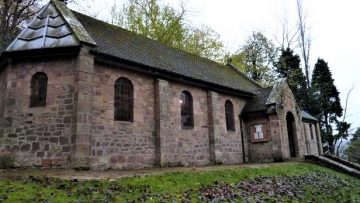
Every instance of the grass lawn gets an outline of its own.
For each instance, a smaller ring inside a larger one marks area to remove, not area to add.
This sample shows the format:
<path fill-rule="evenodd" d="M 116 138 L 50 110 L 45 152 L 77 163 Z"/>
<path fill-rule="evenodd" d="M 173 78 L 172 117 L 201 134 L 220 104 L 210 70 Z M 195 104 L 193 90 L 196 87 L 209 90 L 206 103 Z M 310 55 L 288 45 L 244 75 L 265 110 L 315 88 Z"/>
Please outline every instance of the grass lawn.
<path fill-rule="evenodd" d="M 46 177 L 20 177 L 8 179 L 0 178 L 0 202 L 221 202 L 225 201 L 240 202 L 276 202 L 280 201 L 291 202 L 295 201 L 306 202 L 360 202 L 360 180 L 350 176 L 325 168 L 311 164 L 299 162 L 285 164 L 273 165 L 266 167 L 244 167 L 214 170 L 202 172 L 176 172 L 150 176 L 125 178 L 118 180 L 92 180 L 80 181 L 76 179 L 70 180 L 64 180 Z"/>

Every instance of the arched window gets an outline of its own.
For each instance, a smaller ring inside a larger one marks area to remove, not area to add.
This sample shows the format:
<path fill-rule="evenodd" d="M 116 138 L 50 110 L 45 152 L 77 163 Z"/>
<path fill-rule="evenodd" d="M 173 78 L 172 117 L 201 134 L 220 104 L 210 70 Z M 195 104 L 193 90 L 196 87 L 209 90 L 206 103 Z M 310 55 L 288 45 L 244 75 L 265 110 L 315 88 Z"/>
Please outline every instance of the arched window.
<path fill-rule="evenodd" d="M 225 110 L 226 126 L 228 131 L 231 130 L 231 131 L 235 131 L 234 113 L 233 105 L 231 101 L 229 100 L 228 99 L 225 103 Z"/>
<path fill-rule="evenodd" d="M 37 72 L 32 76 L 31 83 L 31 92 L 30 103 L 30 107 L 44 107 L 46 106 L 47 88 L 48 79 L 46 74 L 41 72 Z"/>
<path fill-rule="evenodd" d="M 193 110 L 193 100 L 191 95 L 190 92 L 186 91 L 183 91 L 181 94 L 180 98 L 181 108 L 181 124 L 183 128 L 190 128 L 194 127 Z"/>
<path fill-rule="evenodd" d="M 133 104 L 134 100 L 133 93 L 133 86 L 130 80 L 126 79 L 128 78 L 121 78 L 117 79 L 115 83 L 115 91 L 114 96 L 115 94 L 114 103 L 114 109 L 115 111 L 114 116 L 114 120 L 119 121 L 133 121 Z"/>

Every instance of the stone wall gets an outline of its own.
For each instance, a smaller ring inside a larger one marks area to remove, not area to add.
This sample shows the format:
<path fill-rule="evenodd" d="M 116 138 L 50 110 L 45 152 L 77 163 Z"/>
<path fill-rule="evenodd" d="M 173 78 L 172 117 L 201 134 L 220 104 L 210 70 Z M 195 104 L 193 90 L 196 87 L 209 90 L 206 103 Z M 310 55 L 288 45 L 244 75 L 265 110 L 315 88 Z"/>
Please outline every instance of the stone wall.
<path fill-rule="evenodd" d="M 273 161 L 280 161 L 284 160 L 282 149 L 283 134 L 281 124 L 281 116 L 280 118 L 278 114 L 273 114 L 269 115 L 269 121 L 270 131 L 272 138 L 272 149 Z"/>
<path fill-rule="evenodd" d="M 248 147 L 248 151 L 249 161 L 252 162 L 270 162 L 274 161 L 273 152 L 273 148 L 272 150 L 273 144 L 274 134 L 272 134 L 271 127 L 269 124 L 269 116 L 265 114 L 261 115 L 258 115 L 254 114 L 247 118 L 246 127 L 246 134 L 248 142 L 247 141 Z M 258 125 L 259 124 L 266 124 L 266 132 L 268 136 L 268 139 L 264 141 L 258 142 L 253 142 L 252 139 L 252 133 L 251 129 L 254 125 Z"/>
<path fill-rule="evenodd" d="M 316 123 L 313 123 L 303 122 L 304 130 L 304 134 L 306 138 L 307 142 L 307 153 L 305 154 L 309 154 L 318 155 L 319 153 L 317 139 L 316 129 L 317 131 Z M 310 130 L 312 129 L 313 136 L 312 138 Z M 312 128 L 311 127 L 310 129 L 310 125 L 312 125 Z"/>
<path fill-rule="evenodd" d="M 167 95 L 168 99 L 164 99 L 163 102 L 169 101 L 169 106 L 165 108 L 162 102 L 162 110 L 170 109 L 168 115 L 162 115 L 161 124 L 162 128 L 159 137 L 161 156 L 161 165 L 205 165 L 210 163 L 214 163 L 234 164 L 242 162 L 242 148 L 239 116 L 244 106 L 245 100 L 209 91 L 189 85 L 173 82 L 164 83 L 163 81 L 160 88 L 162 96 Z M 180 93 L 185 90 L 191 93 L 193 100 L 194 122 L 194 128 L 184 129 L 181 127 L 180 102 Z M 225 110 L 225 100 L 229 100 L 233 103 L 234 109 L 235 131 L 226 131 Z M 169 94 L 163 92 L 164 88 L 168 90 Z M 166 117 L 169 121 L 163 121 Z"/>
<path fill-rule="evenodd" d="M 235 164 L 243 162 L 243 154 L 242 137 L 241 133 L 239 116 L 245 104 L 245 100 L 230 96 L 209 91 L 208 94 L 208 109 L 209 125 L 210 147 L 210 158 L 211 162 L 219 164 L 219 163 L 228 164 Z M 226 124 L 225 109 L 225 103 L 228 99 L 233 104 L 234 116 L 234 120 L 235 130 L 227 130 Z"/>
<path fill-rule="evenodd" d="M 74 128 L 74 118 L 75 108 L 74 104 L 75 82 L 75 59 L 59 59 L 43 60 L 40 62 L 35 61 L 18 63 L 14 63 L 7 66 L 7 72 L 6 89 L 4 100 L 4 117 L 12 121 L 10 126 L 3 129 L 3 139 L 0 139 L 0 149 L 9 151 L 16 155 L 18 164 L 25 166 L 51 166 L 68 167 L 70 163 L 71 149 L 71 138 Z M 48 78 L 47 97 L 46 107 L 29 108 L 30 96 L 30 85 L 31 77 L 37 72 L 42 72 L 46 73 Z M 2 83 L 1 89 L 4 88 Z M 1 78 L 2 82 L 5 79 Z"/>
<path fill-rule="evenodd" d="M 146 75 L 126 70 L 120 67 L 113 67 L 96 63 L 93 79 L 95 85 L 94 90 L 92 113 L 93 115 L 91 147 L 91 167 L 96 169 L 109 168 L 137 168 L 153 166 L 155 163 L 155 124 L 154 79 Z M 134 89 L 134 122 L 114 121 L 114 89 L 115 81 L 120 77 L 125 77 L 132 82 Z"/>
<path fill-rule="evenodd" d="M 323 153 L 323 148 L 321 134 L 320 127 L 320 123 L 318 122 L 316 126 L 316 130 L 317 142 L 318 150 L 320 155 L 324 154 Z"/>
<path fill-rule="evenodd" d="M 92 56 L 84 49 L 80 53 L 77 58 L 39 62 L 21 63 L 8 66 L 8 79 L 4 78 L 2 88 L 7 87 L 6 96 L 2 102 L 6 103 L 3 119 L 8 116 L 13 122 L 11 126 L 1 130 L 1 149 L 17 153 L 18 161 L 24 166 L 67 167 L 100 169 L 113 168 L 121 169 L 150 167 L 156 164 L 165 165 L 206 165 L 214 162 L 218 163 L 231 164 L 241 163 L 243 159 L 241 134 L 239 116 L 245 104 L 245 100 L 235 97 L 216 93 L 211 108 L 209 104 L 208 90 L 181 83 L 156 79 L 154 77 L 119 67 L 113 67 L 94 62 Z M 114 121 L 114 83 L 120 77 L 127 77 L 134 85 L 134 122 Z M 48 77 L 48 90 L 46 107 L 29 108 L 31 76 L 37 72 L 45 72 Z M 182 129 L 181 125 L 180 104 L 180 93 L 185 90 L 189 91 L 193 96 L 194 128 L 190 129 Z M 231 100 L 234 108 L 235 131 L 227 131 L 226 126 L 224 105 L 226 100 Z M 217 160 L 211 158 L 209 125 L 216 126 L 216 131 L 213 135 L 216 145 L 213 155 Z M 210 122 L 209 115 L 214 110 L 215 117 Z M 160 155 L 158 162 L 156 153 Z"/>
<path fill-rule="evenodd" d="M 302 122 L 300 114 L 300 109 L 292 92 L 290 88 L 285 81 L 282 93 L 282 101 L 277 110 L 279 118 L 280 127 L 281 129 L 279 134 L 281 137 L 281 145 L 282 157 L 286 159 L 291 157 L 290 156 L 289 141 L 287 129 L 286 115 L 290 112 L 294 116 L 296 129 L 296 136 L 295 143 L 296 155 L 300 157 L 306 154 L 306 140 L 305 140 Z"/>
<path fill-rule="evenodd" d="M 219 107 L 218 109 L 219 115 L 216 120 L 218 120 L 217 122 L 221 124 L 219 129 L 220 135 L 218 142 L 219 146 L 219 153 L 216 155 L 219 160 L 221 160 L 221 163 L 228 164 L 237 164 L 243 162 L 242 141 L 241 133 L 239 116 L 244 108 L 246 100 L 241 99 L 222 94 L 219 94 L 219 104 L 218 102 Z M 228 131 L 226 127 L 225 108 L 225 104 L 226 100 L 230 100 L 232 102 L 234 109 L 234 113 L 235 131 Z"/>
<path fill-rule="evenodd" d="M 0 70 L 0 118 L 3 118 L 5 107 L 5 99 L 7 83 L 6 84 L 7 78 L 7 69 L 5 68 L 2 70 Z M 2 122 L 6 122 L 4 121 L 3 121 Z M 1 122 L 0 124 L 1 127 Z"/>
<path fill-rule="evenodd" d="M 4 128 L 11 126 L 12 122 L 12 118 L 10 118 L 10 120 L 5 118 L 4 116 L 5 104 L 6 89 L 7 83 L 6 85 L 7 77 L 7 71 L 5 68 L 2 70 L 0 70 L 0 153 L 1 155 L 3 149 L 5 151 L 4 145 L 6 138 L 4 132 Z"/>
<path fill-rule="evenodd" d="M 262 112 L 247 114 L 246 119 L 246 133 L 248 141 L 248 145 L 249 149 L 247 151 L 250 162 L 266 162 L 279 161 L 290 158 L 290 151 L 286 116 L 288 113 L 292 114 L 294 118 L 295 128 L 295 146 L 296 156 L 299 157 L 309 153 L 314 154 L 318 154 L 318 145 L 317 136 L 315 129 L 315 123 L 313 127 L 314 139 L 310 139 L 310 133 L 306 138 L 304 130 L 304 125 L 300 116 L 300 110 L 293 94 L 287 83 L 285 82 L 276 87 L 277 90 L 280 96 L 275 105 L 276 107 L 276 112 L 272 112 L 270 107 L 266 111 L 271 113 Z M 258 141 L 260 142 L 255 142 L 251 140 L 252 133 L 251 131 L 251 127 L 258 124 L 262 124 L 263 123 L 267 125 L 267 134 L 270 135 L 268 139 Z M 308 130 L 308 124 L 305 125 L 305 131 Z"/>
<path fill-rule="evenodd" d="M 294 96 L 286 83 L 282 90 L 280 103 L 276 104 L 276 112 L 264 112 L 249 115 L 244 121 L 243 130 L 244 141 L 241 133 L 239 116 L 243 110 L 246 100 L 184 83 L 161 79 L 135 71 L 130 71 L 127 65 L 123 67 L 119 64 L 115 67 L 94 62 L 94 58 L 87 49 L 83 48 L 77 58 L 54 59 L 40 62 L 34 61 L 10 64 L 0 75 L 0 105 L 0 115 L 2 123 L 0 127 L 0 150 L 14 152 L 18 158 L 18 162 L 25 166 L 50 166 L 101 169 L 113 168 L 117 169 L 150 167 L 156 165 L 167 166 L 220 164 L 237 164 L 243 162 L 243 149 L 247 160 L 254 162 L 268 162 L 290 158 L 286 119 L 286 113 L 291 112 L 295 119 L 296 129 L 296 147 L 298 156 L 315 151 L 318 142 L 310 140 L 308 151 L 305 144 L 308 139 L 304 135 L 304 130 Z M 125 77 L 132 82 L 134 89 L 134 122 L 114 121 L 114 82 L 121 77 Z M 47 107 L 29 108 L 31 76 L 37 72 L 45 72 L 48 77 Z M 185 90 L 191 93 L 193 99 L 194 127 L 186 129 L 181 128 L 181 119 L 180 94 Z M 225 100 L 230 100 L 234 108 L 235 131 L 226 130 L 225 107 Z M 252 125 L 264 123 L 266 139 L 255 142 L 252 138 Z"/>
<path fill-rule="evenodd" d="M 169 134 L 172 135 L 173 141 L 171 151 L 162 152 L 166 154 L 163 161 L 163 164 L 178 165 L 205 165 L 210 163 L 210 155 L 208 123 L 207 91 L 193 86 L 173 82 L 169 82 L 169 89 L 170 93 L 169 100 L 170 105 L 169 116 Z M 184 129 L 181 126 L 181 112 L 180 95 L 185 90 L 191 93 L 193 100 L 194 128 Z"/>
<path fill-rule="evenodd" d="M 82 169 L 86 169 L 90 168 L 91 138 L 93 133 L 92 129 L 93 123 L 92 125 L 93 118 L 92 109 L 94 93 L 94 83 L 93 79 L 94 71 L 94 57 L 89 53 L 89 49 L 87 47 L 83 47 L 78 55 L 76 63 L 76 82 L 75 86 L 76 92 L 75 99 L 76 103 L 75 106 L 76 110 L 75 115 L 75 128 L 73 134 L 73 138 L 72 145 L 73 151 L 71 159 L 72 168 Z"/>

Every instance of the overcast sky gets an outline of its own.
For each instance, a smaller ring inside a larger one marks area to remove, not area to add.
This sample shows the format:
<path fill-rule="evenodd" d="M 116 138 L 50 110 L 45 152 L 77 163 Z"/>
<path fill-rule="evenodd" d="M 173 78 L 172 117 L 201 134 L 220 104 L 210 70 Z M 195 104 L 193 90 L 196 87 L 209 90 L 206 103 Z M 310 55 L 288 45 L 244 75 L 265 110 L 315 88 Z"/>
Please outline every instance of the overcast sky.
<path fill-rule="evenodd" d="M 347 93 L 354 85 L 354 89 L 351 93 L 348 105 L 348 112 L 346 120 L 352 123 L 352 128 L 360 127 L 360 26 L 360 0 L 304 0 L 304 9 L 306 13 L 308 25 L 310 29 L 312 41 L 310 63 L 312 69 L 318 57 L 327 61 L 332 72 L 335 83 L 341 94 L 341 101 L 344 108 Z M 204 24 L 209 26 L 219 33 L 227 49 L 234 51 L 238 50 L 245 40 L 254 30 L 261 31 L 270 39 L 274 39 L 274 36 L 282 34 L 279 29 L 282 17 L 286 14 L 290 24 L 295 25 L 296 13 L 296 0 L 188 0 L 185 7 L 189 10 L 188 21 L 190 24 L 200 25 Z M 90 0 L 88 12 L 97 14 L 98 18 L 107 19 L 111 8 L 115 1 L 117 5 L 121 5 L 127 0 Z M 178 0 L 162 0 L 176 7 L 178 4 Z M 70 5 L 71 8 L 78 10 L 75 6 Z"/>

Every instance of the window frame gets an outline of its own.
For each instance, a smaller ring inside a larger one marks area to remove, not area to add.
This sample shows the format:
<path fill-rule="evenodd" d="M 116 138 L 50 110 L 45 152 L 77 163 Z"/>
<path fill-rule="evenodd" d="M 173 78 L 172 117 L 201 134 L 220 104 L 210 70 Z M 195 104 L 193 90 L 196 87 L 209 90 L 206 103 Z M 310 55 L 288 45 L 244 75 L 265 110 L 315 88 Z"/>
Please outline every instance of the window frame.
<path fill-rule="evenodd" d="M 309 123 L 310 139 L 313 140 L 314 140 L 314 135 L 313 128 L 313 124 Z"/>
<path fill-rule="evenodd" d="M 30 101 L 29 108 L 44 107 L 46 107 L 47 99 L 47 94 L 48 78 L 46 73 L 42 72 L 37 72 L 31 77 L 30 86 Z"/>
<path fill-rule="evenodd" d="M 227 131 L 234 132 L 236 131 L 235 123 L 234 112 L 234 108 L 233 104 L 231 100 L 226 100 L 224 105 L 225 111 L 225 117 L 226 127 Z"/>
<path fill-rule="evenodd" d="M 186 90 L 185 90 L 181 92 L 180 97 L 180 104 L 181 128 L 184 129 L 193 129 L 194 127 L 194 119 L 193 102 L 193 98 L 190 92 Z"/>
<path fill-rule="evenodd" d="M 125 77 L 120 77 L 115 81 L 114 88 L 114 121 L 131 122 L 135 121 L 134 120 L 134 87 L 132 81 Z"/>

